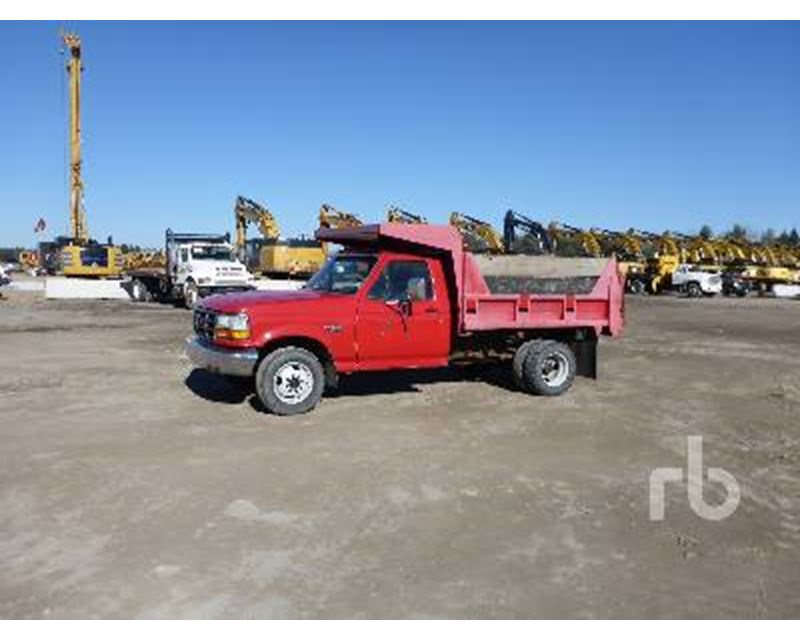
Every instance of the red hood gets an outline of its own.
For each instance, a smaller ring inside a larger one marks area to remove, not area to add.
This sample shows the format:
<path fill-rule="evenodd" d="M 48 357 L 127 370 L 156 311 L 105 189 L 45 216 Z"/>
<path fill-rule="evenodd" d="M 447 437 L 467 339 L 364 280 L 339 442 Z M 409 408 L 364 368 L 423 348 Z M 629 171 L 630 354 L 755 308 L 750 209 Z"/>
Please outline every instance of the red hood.
<path fill-rule="evenodd" d="M 332 294 L 323 293 L 307 289 L 299 290 L 277 291 L 255 291 L 208 296 L 200 301 L 200 307 L 221 313 L 230 313 L 247 312 L 257 307 L 268 306 L 271 311 L 283 307 L 288 307 L 295 309 L 298 304 L 309 303 L 314 303 L 328 297 L 339 297 Z"/>

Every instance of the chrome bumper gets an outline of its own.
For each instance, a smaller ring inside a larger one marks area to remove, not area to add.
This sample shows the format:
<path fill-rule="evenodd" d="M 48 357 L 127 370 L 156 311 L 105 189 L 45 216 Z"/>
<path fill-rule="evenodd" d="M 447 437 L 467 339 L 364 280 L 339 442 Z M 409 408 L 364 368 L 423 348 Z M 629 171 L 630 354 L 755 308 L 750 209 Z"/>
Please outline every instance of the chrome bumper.
<path fill-rule="evenodd" d="M 199 367 L 214 372 L 234 376 L 249 377 L 253 375 L 258 358 L 258 352 L 254 349 L 243 349 L 239 350 L 219 348 L 208 344 L 195 337 L 187 339 L 185 350 L 190 360 Z"/>

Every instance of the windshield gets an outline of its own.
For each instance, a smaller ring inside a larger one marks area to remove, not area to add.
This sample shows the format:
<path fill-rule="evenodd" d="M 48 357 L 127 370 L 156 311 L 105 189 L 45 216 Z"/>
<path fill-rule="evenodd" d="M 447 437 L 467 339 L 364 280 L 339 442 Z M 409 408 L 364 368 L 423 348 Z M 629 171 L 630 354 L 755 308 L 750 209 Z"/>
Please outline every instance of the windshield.
<path fill-rule="evenodd" d="M 200 260 L 222 260 L 227 261 L 234 260 L 235 258 L 230 247 L 223 245 L 194 245 L 191 250 L 192 258 Z"/>
<path fill-rule="evenodd" d="M 338 256 L 329 259 L 319 272 L 314 275 L 306 284 L 306 288 L 316 291 L 334 293 L 351 294 L 356 293 L 368 276 L 377 259 L 373 256 Z"/>

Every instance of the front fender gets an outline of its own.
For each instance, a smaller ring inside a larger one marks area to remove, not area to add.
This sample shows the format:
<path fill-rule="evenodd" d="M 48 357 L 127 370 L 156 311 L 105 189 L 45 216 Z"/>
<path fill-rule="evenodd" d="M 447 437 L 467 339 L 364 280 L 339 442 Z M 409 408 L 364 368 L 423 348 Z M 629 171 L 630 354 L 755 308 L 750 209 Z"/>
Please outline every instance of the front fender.
<path fill-rule="evenodd" d="M 312 341 L 322 346 L 329 354 L 337 371 L 344 372 L 351 371 L 357 368 L 355 342 L 352 326 L 346 327 L 342 325 L 332 324 L 290 323 L 267 328 L 261 335 L 261 349 L 269 348 L 270 344 Z"/>

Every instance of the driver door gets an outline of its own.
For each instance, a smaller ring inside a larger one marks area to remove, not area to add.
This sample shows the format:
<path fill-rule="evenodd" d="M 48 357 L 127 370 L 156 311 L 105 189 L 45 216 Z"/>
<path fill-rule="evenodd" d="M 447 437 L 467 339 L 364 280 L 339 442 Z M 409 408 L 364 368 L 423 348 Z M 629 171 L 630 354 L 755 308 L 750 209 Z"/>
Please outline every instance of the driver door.
<path fill-rule="evenodd" d="M 380 274 L 360 302 L 356 324 L 356 335 L 359 369 L 386 369 L 390 368 L 440 366 L 447 364 L 450 348 L 450 330 L 448 301 L 442 295 L 436 296 L 431 266 L 438 267 L 438 262 L 432 265 L 428 259 L 394 258 L 385 263 Z M 437 276 L 440 269 L 435 269 Z"/>

